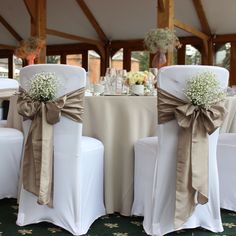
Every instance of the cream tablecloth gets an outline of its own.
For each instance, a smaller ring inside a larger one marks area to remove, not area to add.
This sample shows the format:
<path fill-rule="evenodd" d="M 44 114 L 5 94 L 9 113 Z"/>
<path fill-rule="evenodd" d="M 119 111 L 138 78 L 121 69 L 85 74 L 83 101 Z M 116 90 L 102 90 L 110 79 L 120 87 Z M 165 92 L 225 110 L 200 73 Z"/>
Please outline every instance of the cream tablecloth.
<path fill-rule="evenodd" d="M 102 141 L 105 147 L 105 203 L 108 214 L 119 212 L 124 215 L 130 215 L 133 198 L 133 182 L 134 160 L 134 143 L 140 138 L 156 135 L 156 125 L 157 121 L 156 110 L 157 97 L 140 97 L 136 96 L 132 97 L 122 96 L 102 96 L 100 97 L 85 97 L 85 110 L 83 126 L 83 135 L 94 137 Z M 221 132 L 236 132 L 236 96 L 227 98 L 225 105 L 228 110 L 227 116 L 221 129 Z M 8 119 L 8 126 L 21 129 L 21 118 L 17 113 L 15 106 L 16 102 L 15 96 L 11 101 Z"/>

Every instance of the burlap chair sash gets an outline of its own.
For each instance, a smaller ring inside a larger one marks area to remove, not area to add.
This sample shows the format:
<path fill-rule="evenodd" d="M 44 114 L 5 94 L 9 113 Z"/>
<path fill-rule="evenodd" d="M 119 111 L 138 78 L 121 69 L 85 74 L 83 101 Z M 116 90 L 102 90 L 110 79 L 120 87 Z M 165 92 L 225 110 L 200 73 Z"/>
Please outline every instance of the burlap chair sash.
<path fill-rule="evenodd" d="M 190 103 L 180 99 L 162 89 L 158 88 L 158 123 L 163 124 L 176 118 L 179 128 L 177 154 L 176 181 L 176 194 L 175 217 L 175 228 L 178 229 L 182 224 L 186 222 L 193 212 L 196 204 L 204 204 L 208 202 L 208 135 L 212 134 L 218 127 L 220 127 L 226 114 L 224 107 L 224 103 L 220 102 L 211 106 L 209 109 L 205 109 L 199 106 L 195 106 Z"/>
<path fill-rule="evenodd" d="M 65 116 L 74 121 L 82 123 L 82 115 L 84 111 L 83 106 L 83 101 L 85 89 L 83 88 L 77 90 L 69 93 L 59 98 L 54 101 L 42 102 L 32 100 L 28 93 L 21 88 L 17 103 L 18 113 L 23 116 L 24 119 L 30 119 L 32 121 L 24 147 L 23 168 L 23 188 L 37 196 L 39 204 L 46 204 L 52 208 L 53 184 L 53 125 L 60 121 L 60 116 Z"/>

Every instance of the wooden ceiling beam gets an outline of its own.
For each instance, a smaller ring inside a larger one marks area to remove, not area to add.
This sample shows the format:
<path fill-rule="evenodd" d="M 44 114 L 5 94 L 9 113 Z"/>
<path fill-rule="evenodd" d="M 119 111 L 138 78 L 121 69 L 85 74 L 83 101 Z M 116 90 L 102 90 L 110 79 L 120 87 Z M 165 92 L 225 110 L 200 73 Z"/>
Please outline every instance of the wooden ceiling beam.
<path fill-rule="evenodd" d="M 22 39 L 22 38 L 14 29 L 0 14 L 0 21 L 2 24 L 10 33 L 17 41 L 21 41 Z"/>
<path fill-rule="evenodd" d="M 15 50 L 16 46 L 4 44 L 0 44 L 0 49 L 4 49 Z"/>
<path fill-rule="evenodd" d="M 108 42 L 109 41 L 106 35 L 102 29 L 94 16 L 90 10 L 87 5 L 84 1 L 85 0 L 76 0 L 76 1 L 86 16 L 89 21 L 92 25 L 97 33 L 101 41 L 106 42 Z"/>
<path fill-rule="evenodd" d="M 192 0 L 192 1 L 194 5 L 194 7 L 197 13 L 201 26 L 203 32 L 208 35 L 211 35 L 211 30 L 207 19 L 206 16 L 205 12 L 203 7 L 202 0 Z"/>
<path fill-rule="evenodd" d="M 236 42 L 236 34 L 226 34 L 222 35 L 216 35 L 212 37 L 214 38 L 212 38 L 214 43 L 221 43 L 232 42 Z"/>
<path fill-rule="evenodd" d="M 188 44 L 195 45 L 200 45 L 202 44 L 202 40 L 199 38 L 195 36 L 186 36 L 184 37 L 179 37 L 180 43 L 184 45 Z"/>
<path fill-rule="evenodd" d="M 70 34 L 55 30 L 51 29 L 48 29 L 47 27 L 46 32 L 49 35 L 57 36 L 62 38 L 66 38 L 72 40 L 80 41 L 82 42 L 91 44 L 96 45 L 101 45 L 101 42 L 96 40 L 91 39 L 84 37 L 76 35 Z"/>
<path fill-rule="evenodd" d="M 184 23 L 176 19 L 174 19 L 174 25 L 178 28 L 179 28 L 196 36 L 202 39 L 203 40 L 209 41 L 207 40 L 211 37 L 206 34 L 187 24 Z"/>
<path fill-rule="evenodd" d="M 24 0 L 24 3 L 31 18 L 31 21 L 34 21 L 30 23 L 36 22 L 35 21 L 35 18 L 36 6 L 34 1 L 30 0 Z"/>

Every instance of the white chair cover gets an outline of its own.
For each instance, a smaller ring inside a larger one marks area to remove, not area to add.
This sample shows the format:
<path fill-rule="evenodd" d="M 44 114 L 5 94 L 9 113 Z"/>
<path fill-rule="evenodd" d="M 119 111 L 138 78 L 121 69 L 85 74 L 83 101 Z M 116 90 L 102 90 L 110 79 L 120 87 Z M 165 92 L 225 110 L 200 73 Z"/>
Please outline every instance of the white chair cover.
<path fill-rule="evenodd" d="M 218 167 L 219 175 L 220 197 L 220 204 L 221 208 L 227 209 L 229 210 L 236 211 L 236 188 L 235 184 L 236 180 L 236 171 L 235 173 L 236 159 L 235 157 L 236 153 L 236 134 L 234 133 L 225 133 L 220 135 L 218 140 L 217 153 Z"/>
<path fill-rule="evenodd" d="M 1 121 L 3 117 L 3 107 L 2 109 L 1 104 L 2 100 L 7 99 L 15 92 L 18 90 L 19 85 L 18 81 L 14 80 L 15 79 L 4 78 L 0 78 L 0 127 L 4 126 L 2 125 L 6 123 Z"/>
<path fill-rule="evenodd" d="M 139 140 L 135 143 L 134 148 L 135 153 L 134 170 L 134 201 L 132 207 L 131 213 L 132 215 L 143 216 L 144 214 L 145 198 L 145 194 L 147 193 L 151 194 L 153 187 L 154 172 L 155 166 L 157 159 L 158 137 L 147 137 Z"/>
<path fill-rule="evenodd" d="M 81 235 L 86 233 L 95 219 L 105 214 L 105 210 L 103 200 L 103 166 L 104 148 L 101 142 L 95 139 L 87 137 L 82 137 L 82 124 L 73 121 L 65 117 L 61 117 L 61 121 L 54 126 L 54 187 L 53 208 L 43 205 L 37 204 L 37 198 L 33 195 L 22 188 L 20 196 L 17 224 L 21 226 L 44 221 L 50 222 L 63 228 L 75 235 Z M 64 65 L 51 65 L 33 65 L 23 68 L 20 72 L 20 80 L 21 86 L 27 90 L 27 82 L 36 73 L 43 72 L 54 72 L 61 84 L 58 96 L 60 96 L 85 86 L 85 82 L 86 74 L 84 69 L 80 67 Z M 28 131 L 30 120 L 24 124 L 24 131 Z"/>
<path fill-rule="evenodd" d="M 23 134 L 16 129 L 8 128 L 4 128 L 6 125 L 6 121 L 1 120 L 0 123 L 0 199 L 5 198 L 17 198 L 18 192 L 19 177 L 20 169 L 21 156 L 23 143 Z M 17 91 L 19 86 L 18 81 L 11 79 L 4 79 L 0 78 L 0 99 L 6 95 L 6 90 L 9 89 L 9 91 Z"/>
<path fill-rule="evenodd" d="M 174 226 L 175 200 L 176 190 L 176 156 L 178 137 L 178 126 L 176 120 L 171 121 L 158 126 L 158 141 L 159 145 L 158 152 L 158 159 L 155 170 L 154 177 L 154 189 L 153 193 L 147 193 L 145 197 L 144 218 L 144 229 L 148 234 L 160 236 L 176 230 Z M 182 225 L 181 229 L 188 228 L 202 227 L 215 232 L 219 232 L 223 231 L 220 213 L 219 186 L 216 155 L 216 149 L 219 130 L 218 130 L 209 136 L 209 200 L 207 204 L 203 205 L 197 205 L 191 217 Z M 186 81 L 190 79 L 195 75 L 202 72 L 209 71 L 215 73 L 223 88 L 227 88 L 228 80 L 228 71 L 222 68 L 209 66 L 168 66 L 160 69 L 159 73 L 158 86 L 162 89 L 167 91 L 177 97 L 183 100 L 187 100 L 182 90 L 186 87 Z"/>

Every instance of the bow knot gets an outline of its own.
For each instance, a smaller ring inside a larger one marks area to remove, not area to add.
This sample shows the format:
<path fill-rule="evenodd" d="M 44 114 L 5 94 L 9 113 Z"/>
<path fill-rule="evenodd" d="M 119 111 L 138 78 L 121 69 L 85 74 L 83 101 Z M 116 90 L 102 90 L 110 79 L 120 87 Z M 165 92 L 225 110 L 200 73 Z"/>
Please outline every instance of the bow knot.
<path fill-rule="evenodd" d="M 218 127 L 220 127 L 226 114 L 224 107 L 222 102 L 212 105 L 208 110 L 200 106 L 195 106 L 174 96 L 167 92 L 157 87 L 158 91 L 158 123 L 161 124 L 176 119 L 179 126 L 177 158 L 176 175 L 176 196 L 175 219 L 175 228 L 179 228 L 188 218 L 192 213 L 197 203 L 204 204 L 208 202 L 208 135 L 212 134 Z M 196 198 L 198 202 L 194 202 Z"/>
<path fill-rule="evenodd" d="M 33 100 L 26 91 L 21 88 L 19 94 L 17 103 L 18 107 L 18 113 L 23 116 L 24 119 L 30 119 L 32 121 L 26 140 L 24 148 L 23 167 L 23 185 L 24 189 L 38 196 L 38 204 L 46 204 L 52 207 L 53 181 L 53 125 L 60 121 L 61 114 L 74 121 L 82 123 L 83 106 L 84 88 L 71 92 L 53 101 L 42 102 Z"/>

